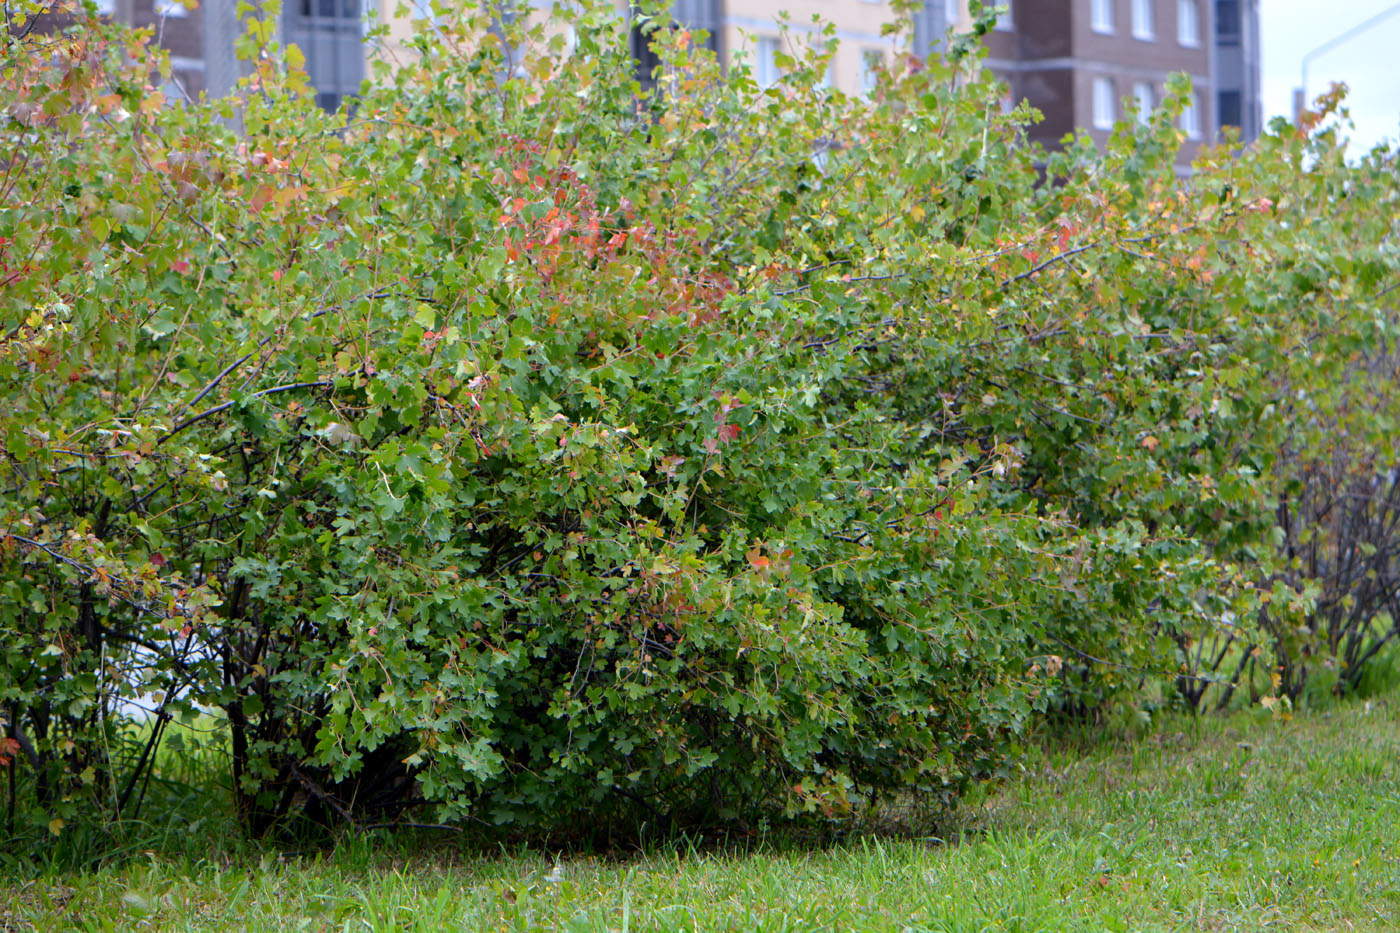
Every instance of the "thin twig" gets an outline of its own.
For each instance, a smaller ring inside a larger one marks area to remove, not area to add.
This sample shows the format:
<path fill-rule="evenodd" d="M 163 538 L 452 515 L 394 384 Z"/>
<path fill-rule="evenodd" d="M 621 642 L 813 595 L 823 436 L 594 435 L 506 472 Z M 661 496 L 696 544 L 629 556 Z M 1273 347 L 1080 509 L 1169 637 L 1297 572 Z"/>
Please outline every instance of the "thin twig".
<path fill-rule="evenodd" d="M 157 441 L 158 446 L 185 429 L 231 407 L 240 400 L 235 399 L 221 404 L 180 421 Z M 246 398 L 251 399 L 273 394 L 307 388 L 324 388 L 333 385 L 328 379 L 308 382 L 292 383 L 272 387 L 254 393 Z"/>

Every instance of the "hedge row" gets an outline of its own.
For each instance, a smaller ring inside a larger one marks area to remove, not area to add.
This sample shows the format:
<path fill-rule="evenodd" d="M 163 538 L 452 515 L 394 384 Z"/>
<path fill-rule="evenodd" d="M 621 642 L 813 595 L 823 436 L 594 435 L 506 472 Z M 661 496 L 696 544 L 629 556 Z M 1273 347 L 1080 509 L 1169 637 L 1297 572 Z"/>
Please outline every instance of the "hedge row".
<path fill-rule="evenodd" d="M 511 831 L 712 824 L 808 813 L 842 816 L 894 794 L 939 807 L 1007 769 L 1028 726 L 1045 711 L 1087 715 L 1136 690 L 1197 705 L 1224 700 L 1253 676 L 1287 696 L 1299 671 L 1343 652 L 1312 619 L 1335 563 L 1296 554 L 1331 463 L 1362 487 L 1394 465 L 1395 157 L 1348 154 L 1335 128 L 1279 124 L 1249 149 L 1227 142 L 1178 176 L 1183 79 L 1146 123 L 1121 123 L 1104 153 L 1080 136 L 1050 155 L 1026 143 L 1027 106 L 1006 114 L 970 40 L 946 59 L 896 61 L 864 100 L 822 86 L 835 41 L 829 31 L 765 90 L 742 63 L 723 69 L 681 29 L 647 25 L 662 66 L 645 91 L 633 79 L 625 31 L 610 9 L 587 5 L 551 23 L 501 25 L 467 11 L 422 27 L 412 60 L 385 67 L 348 114 L 325 116 L 258 21 L 245 39 L 252 73 L 232 99 L 173 107 L 151 84 L 169 66 L 144 37 L 82 17 L 67 34 L 7 38 L 0 87 L 0 302 L 6 326 L 0 350 L 0 688 L 22 816 L 39 826 L 130 817 L 167 721 L 213 707 L 228 719 L 239 812 L 257 833 L 305 815 L 327 822 L 468 821 Z M 1384 533 L 1381 598 L 1356 618 L 1348 664 L 1393 634 L 1393 532 Z M 113 738 L 141 706 L 154 724 L 146 744 L 112 755 Z"/>

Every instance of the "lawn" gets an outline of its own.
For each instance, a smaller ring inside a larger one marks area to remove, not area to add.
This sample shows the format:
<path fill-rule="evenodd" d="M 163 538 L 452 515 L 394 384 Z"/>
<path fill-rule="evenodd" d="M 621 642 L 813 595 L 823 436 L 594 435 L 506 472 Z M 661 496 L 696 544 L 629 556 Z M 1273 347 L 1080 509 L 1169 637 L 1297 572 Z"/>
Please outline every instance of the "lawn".
<path fill-rule="evenodd" d="M 554 858 L 545 853 L 467 854 L 462 848 L 384 840 L 350 842 L 330 854 L 288 855 L 217 843 L 192 843 L 184 858 L 142 853 L 100 873 L 66 874 L 35 868 L 0 882 L 0 929 L 310 930 L 1011 930 L 1400 930 L 1400 694 L 1279 718 L 1262 711 L 1200 720 L 1166 719 L 1143 738 L 1119 736 L 1086 748 L 1051 738 L 1033 752 L 1023 776 L 962 813 L 946 839 L 866 836 L 815 849 L 780 840 L 748 844 L 742 853 L 701 842 L 638 856 Z"/>

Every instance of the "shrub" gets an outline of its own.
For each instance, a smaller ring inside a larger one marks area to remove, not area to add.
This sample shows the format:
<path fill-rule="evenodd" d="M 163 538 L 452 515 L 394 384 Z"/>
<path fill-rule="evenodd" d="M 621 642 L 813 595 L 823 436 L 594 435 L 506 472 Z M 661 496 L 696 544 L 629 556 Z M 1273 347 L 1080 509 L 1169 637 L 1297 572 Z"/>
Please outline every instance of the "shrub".
<path fill-rule="evenodd" d="M 1376 283 L 1395 268 L 1387 220 L 1324 192 L 1383 175 L 1342 162 L 1334 137 L 1279 128 L 1255 151 L 1208 154 L 1188 184 L 1174 173 L 1181 86 L 1148 128 L 1122 126 L 1102 157 L 1082 138 L 1049 158 L 1024 143 L 1025 107 L 1006 116 L 968 46 L 946 62 L 900 62 L 866 102 L 821 88 L 831 41 L 794 63 L 778 87 L 761 91 L 743 66 L 723 72 L 678 29 L 651 34 L 662 65 L 651 91 L 632 83 L 626 38 L 611 11 L 586 8 L 564 30 L 464 16 L 419 35 L 417 60 L 383 72 L 349 116 L 324 117 L 271 46 L 234 99 L 172 110 L 145 83 L 161 61 L 138 37 L 84 20 L 71 34 L 10 43 L 3 152 L 13 191 L 2 213 L 9 329 L 0 360 L 5 448 L 3 649 L 10 731 L 23 737 L 40 820 L 119 816 L 149 755 L 112 759 L 103 740 L 138 703 L 158 721 L 217 706 L 229 719 L 239 813 L 259 833 L 301 815 L 367 826 L 433 807 L 433 819 L 565 833 L 846 813 L 895 792 L 947 807 L 973 782 L 1003 775 L 1026 723 L 1047 705 L 1088 710 L 1149 678 L 1177 677 L 1226 609 L 1297 619 L 1308 602 L 1274 573 L 1270 534 L 1284 390 L 1334 391 L 1296 352 L 1341 353 L 1391 329 Z"/>

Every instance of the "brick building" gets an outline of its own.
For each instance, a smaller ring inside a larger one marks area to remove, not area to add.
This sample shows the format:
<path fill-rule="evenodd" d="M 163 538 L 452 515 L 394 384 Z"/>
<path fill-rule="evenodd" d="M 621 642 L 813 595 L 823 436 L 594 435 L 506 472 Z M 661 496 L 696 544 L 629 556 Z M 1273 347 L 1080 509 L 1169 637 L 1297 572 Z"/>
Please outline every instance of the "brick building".
<path fill-rule="evenodd" d="M 1215 13 L 1214 34 L 1214 70 L 1217 113 L 1217 125 L 1239 126 L 1243 139 L 1252 140 L 1262 133 L 1263 119 L 1261 102 L 1259 0 L 1214 0 Z"/>
<path fill-rule="evenodd" d="M 1128 100 L 1147 110 L 1161 99 L 1168 74 L 1180 71 L 1192 76 L 1195 100 L 1180 122 L 1190 137 L 1204 141 L 1214 137 L 1222 124 L 1238 125 L 1247 140 L 1261 131 L 1258 0 L 1000 0 L 1008 9 L 987 39 L 987 66 L 1008 83 L 1012 100 L 1026 99 L 1045 115 L 1031 136 L 1049 147 L 1077 127 L 1084 127 L 1101 143 L 1116 120 L 1128 113 Z M 784 47 L 820 37 L 813 15 L 833 25 L 840 45 L 827 80 L 851 94 L 870 88 L 877 67 L 902 50 L 880 28 L 896 16 L 886 0 L 674 0 L 674 17 L 691 28 L 710 32 L 710 45 L 727 61 L 743 55 L 762 84 L 778 80 L 777 55 Z M 406 35 L 407 25 L 392 18 L 399 0 L 285 0 L 281 23 L 283 40 L 301 47 L 320 104 L 330 110 L 355 93 L 368 72 L 363 37 L 369 18 L 391 23 L 391 42 Z M 238 76 L 232 41 L 237 33 L 236 0 L 104 0 L 111 15 L 153 29 L 172 55 L 174 85 L 189 95 L 226 93 Z M 948 31 L 969 26 L 967 0 L 929 0 L 914 16 L 913 51 L 917 54 L 938 50 Z M 634 35 L 634 50 L 646 72 L 647 49 Z M 425 14 L 428 0 L 413 0 L 414 15 Z M 780 26 L 782 11 L 788 12 L 786 33 Z M 620 15 L 625 15 L 625 0 L 618 0 Z M 549 0 L 529 0 L 538 7 Z"/>
<path fill-rule="evenodd" d="M 1217 128 L 1210 0 L 1021 0 L 1011 9 L 1011 22 L 988 37 L 988 66 L 1009 81 L 1015 99 L 1026 99 L 1044 113 L 1044 121 L 1031 129 L 1031 136 L 1049 146 L 1077 127 L 1085 127 L 1098 142 L 1105 140 L 1115 121 L 1124 117 L 1133 101 L 1141 115 L 1162 99 L 1168 74 L 1183 71 L 1192 78 L 1194 102 L 1182 116 L 1181 127 L 1191 138 L 1203 140 Z"/>
<path fill-rule="evenodd" d="M 99 11 L 138 27 L 153 29 L 157 42 L 169 52 L 171 61 L 171 86 L 166 88 L 168 95 L 194 100 L 207 89 L 205 50 L 211 45 L 206 34 L 205 11 L 200 4 L 192 3 L 188 8 L 178 0 L 104 0 L 98 4 Z"/>
<path fill-rule="evenodd" d="M 1201 142 L 1215 137 L 1222 123 L 1239 126 L 1245 139 L 1256 138 L 1261 129 L 1257 0 L 1001 0 L 1008 9 L 987 39 L 987 66 L 1009 84 L 1011 101 L 1027 100 L 1045 115 L 1031 136 L 1049 146 L 1080 126 L 1102 143 L 1116 120 L 1126 115 L 1132 100 L 1143 113 L 1162 99 L 1168 74 L 1182 71 L 1191 76 L 1195 101 L 1182 116 L 1181 128 Z M 832 23 L 841 44 L 828 81 L 853 94 L 872 84 L 872 66 L 900 50 L 879 29 L 895 15 L 884 0 L 677 0 L 673 12 L 686 25 L 712 31 L 712 46 L 727 59 L 743 54 L 762 84 L 777 79 L 775 57 L 783 42 L 799 43 L 818 34 L 812 14 Z M 970 22 L 966 0 L 929 0 L 914 18 L 913 52 L 938 51 L 949 28 L 966 28 Z M 779 11 L 787 10 L 791 24 L 785 37 L 779 26 Z"/>

